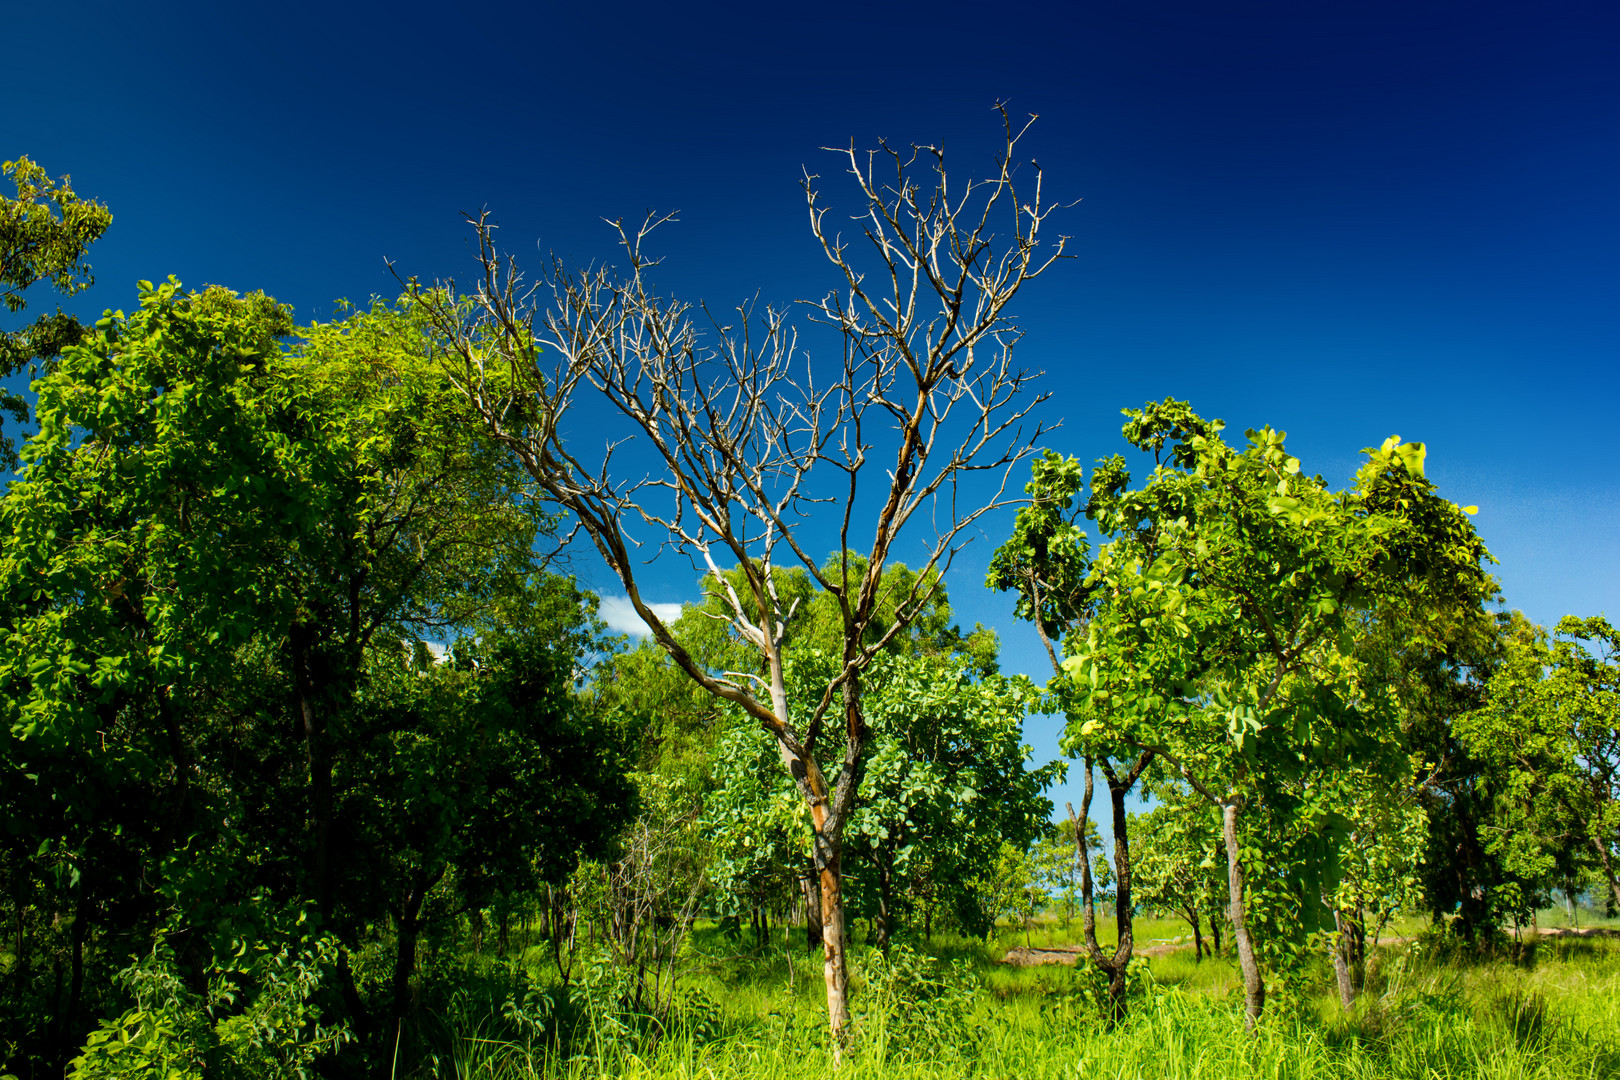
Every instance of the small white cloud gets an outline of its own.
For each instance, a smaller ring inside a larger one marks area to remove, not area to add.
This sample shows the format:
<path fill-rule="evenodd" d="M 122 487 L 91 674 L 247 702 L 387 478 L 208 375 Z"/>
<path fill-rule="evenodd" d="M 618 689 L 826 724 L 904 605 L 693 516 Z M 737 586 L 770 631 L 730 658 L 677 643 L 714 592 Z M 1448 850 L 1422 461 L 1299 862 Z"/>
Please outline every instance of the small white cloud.
<path fill-rule="evenodd" d="M 609 628 L 617 632 L 639 637 L 648 636 L 650 629 L 637 613 L 628 597 L 600 596 L 599 614 Z M 680 616 L 683 605 L 678 603 L 656 603 L 648 605 L 656 616 L 668 625 Z"/>

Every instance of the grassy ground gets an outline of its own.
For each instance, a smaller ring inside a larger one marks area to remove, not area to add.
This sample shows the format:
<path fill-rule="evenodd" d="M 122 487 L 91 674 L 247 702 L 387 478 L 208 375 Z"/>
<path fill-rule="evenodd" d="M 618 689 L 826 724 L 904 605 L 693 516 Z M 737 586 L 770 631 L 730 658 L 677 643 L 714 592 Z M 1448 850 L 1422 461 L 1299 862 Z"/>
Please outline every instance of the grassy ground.
<path fill-rule="evenodd" d="M 1309 973 L 1300 992 L 1273 1001 L 1265 1021 L 1252 1036 L 1243 1029 L 1235 967 L 1228 958 L 1195 961 L 1190 950 L 1156 957 L 1124 1023 L 1106 1025 L 1086 992 L 1086 975 L 1065 967 L 1015 968 L 997 963 L 1008 947 L 1026 942 L 1024 930 L 1004 929 L 990 942 L 938 937 L 925 951 L 938 961 L 899 959 L 899 974 L 864 953 L 856 974 L 857 1038 L 837 1074 L 850 1080 L 954 1077 L 1153 1080 L 1249 1078 L 1532 1078 L 1620 1076 L 1620 940 L 1524 937 L 1523 944 L 1484 958 L 1444 951 L 1422 941 L 1384 947 L 1369 970 L 1367 991 L 1349 1014 L 1339 1008 L 1325 962 Z M 460 1078 L 669 1077 L 679 1080 L 790 1080 L 831 1075 L 819 961 L 799 945 L 738 955 L 736 945 L 707 927 L 696 934 L 676 1016 L 664 1038 L 650 1041 L 634 1018 L 576 1012 L 576 1038 L 564 1049 L 534 1027 L 519 1033 L 488 997 L 482 1007 L 467 999 L 450 1019 L 436 1064 L 428 1061 L 418 1074 Z M 1031 928 L 1030 942 L 1058 946 L 1076 939 L 1078 929 L 1054 924 Z M 1139 921 L 1137 937 L 1145 942 L 1187 934 L 1185 923 Z M 1554 912 L 1542 914 L 1541 927 L 1559 925 Z M 544 967 L 535 956 L 535 977 L 545 981 Z M 1392 927 L 1394 937 L 1420 926 Z"/>

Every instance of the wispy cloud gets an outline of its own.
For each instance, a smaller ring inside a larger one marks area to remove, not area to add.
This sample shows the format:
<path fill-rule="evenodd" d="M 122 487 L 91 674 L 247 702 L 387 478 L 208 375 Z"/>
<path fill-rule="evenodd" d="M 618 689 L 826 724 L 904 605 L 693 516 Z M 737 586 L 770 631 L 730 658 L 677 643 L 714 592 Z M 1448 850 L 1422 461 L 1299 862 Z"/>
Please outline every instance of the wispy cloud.
<path fill-rule="evenodd" d="M 647 636 L 650 632 L 649 628 L 636 612 L 628 597 L 603 595 L 600 599 L 600 615 L 609 628 L 617 632 L 639 637 Z M 677 619 L 681 613 L 683 605 L 678 603 L 657 603 L 648 605 L 658 618 L 667 623 Z"/>

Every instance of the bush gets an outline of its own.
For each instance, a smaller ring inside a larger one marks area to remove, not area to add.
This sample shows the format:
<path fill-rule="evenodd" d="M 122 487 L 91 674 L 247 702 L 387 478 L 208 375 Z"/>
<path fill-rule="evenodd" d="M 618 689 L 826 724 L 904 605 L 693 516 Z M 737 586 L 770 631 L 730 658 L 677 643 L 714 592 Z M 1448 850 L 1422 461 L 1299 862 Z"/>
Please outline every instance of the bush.
<path fill-rule="evenodd" d="M 321 986 L 321 969 L 336 961 L 336 946 L 329 937 L 284 941 L 278 946 L 240 944 L 233 957 L 212 967 L 205 995 L 192 991 L 180 975 L 172 950 L 161 940 L 151 953 L 116 976 L 136 1000 L 134 1007 L 100 1024 L 70 1066 L 73 1080 L 161 1077 L 165 1080 L 201 1080 L 204 1076 L 229 1080 L 307 1080 L 315 1060 L 352 1039 L 346 1025 L 323 1026 L 314 999 Z"/>
<path fill-rule="evenodd" d="M 913 1049 L 934 1047 L 948 1055 L 959 1055 L 970 1050 L 984 1035 L 975 1015 L 983 988 L 969 961 L 962 958 L 946 964 L 896 941 L 887 954 L 873 949 L 857 962 L 856 977 L 865 982 L 864 1008 L 857 1017 L 861 1039 L 874 1038 L 880 1044 L 903 1045 Z"/>

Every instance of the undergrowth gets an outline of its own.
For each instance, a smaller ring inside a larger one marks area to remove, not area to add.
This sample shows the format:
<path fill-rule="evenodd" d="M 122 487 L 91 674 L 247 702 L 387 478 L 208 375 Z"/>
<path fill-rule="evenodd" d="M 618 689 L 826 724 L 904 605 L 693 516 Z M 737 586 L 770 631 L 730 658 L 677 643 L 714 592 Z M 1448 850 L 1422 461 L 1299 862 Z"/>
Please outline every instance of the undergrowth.
<path fill-rule="evenodd" d="M 1065 968 L 1006 969 L 983 943 L 944 941 L 929 951 L 898 944 L 886 958 L 872 950 L 860 955 L 853 974 L 857 1015 L 853 1041 L 836 1074 L 849 1080 L 966 1077 L 1071 1080 L 1095 1077 L 1218 1080 L 1241 1077 L 1456 1078 L 1500 1080 L 1620 1077 L 1620 947 L 1609 941 L 1547 941 L 1486 958 L 1412 943 L 1384 950 L 1369 968 L 1366 991 L 1347 1013 L 1318 972 L 1295 1007 L 1275 1009 L 1253 1034 L 1245 1032 L 1232 964 L 1218 957 L 1194 964 L 1188 953 L 1157 957 L 1136 983 L 1127 1021 L 1104 1023 L 1086 974 Z M 516 965 L 471 976 L 403 1077 L 505 1080 L 666 1077 L 682 1080 L 792 1080 L 833 1075 L 817 957 L 781 949 L 743 957 L 692 953 L 682 997 L 658 1025 L 628 1015 L 598 988 L 544 987 L 541 973 Z"/>

